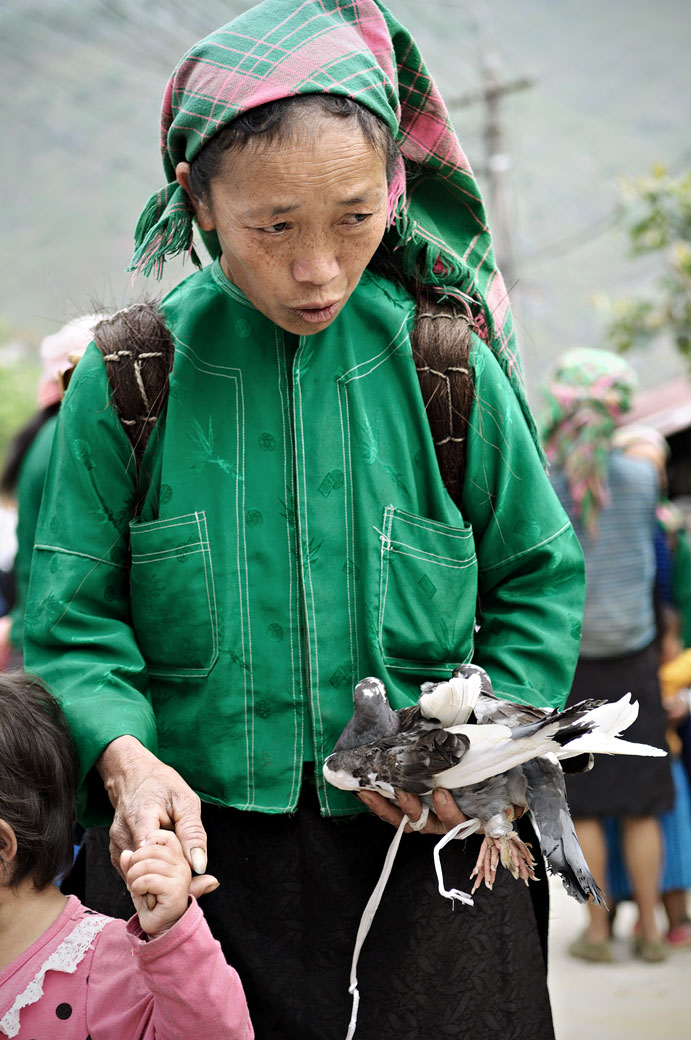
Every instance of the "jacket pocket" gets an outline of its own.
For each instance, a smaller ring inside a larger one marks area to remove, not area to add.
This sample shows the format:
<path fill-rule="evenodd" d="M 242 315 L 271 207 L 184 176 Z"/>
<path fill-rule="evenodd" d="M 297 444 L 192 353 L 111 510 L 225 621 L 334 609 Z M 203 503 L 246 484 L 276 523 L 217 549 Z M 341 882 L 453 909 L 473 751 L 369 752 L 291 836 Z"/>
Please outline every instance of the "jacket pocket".
<path fill-rule="evenodd" d="M 380 645 L 387 668 L 418 672 L 422 663 L 427 677 L 448 676 L 450 668 L 472 657 L 476 612 L 478 568 L 471 525 L 455 528 L 390 507 L 385 508 L 381 547 L 379 626 Z"/>
<path fill-rule="evenodd" d="M 163 520 L 141 523 L 133 521 L 130 525 L 131 563 L 130 571 L 132 618 L 138 642 L 151 676 L 205 677 L 218 658 L 218 625 L 213 571 L 205 513 L 200 512 Z"/>

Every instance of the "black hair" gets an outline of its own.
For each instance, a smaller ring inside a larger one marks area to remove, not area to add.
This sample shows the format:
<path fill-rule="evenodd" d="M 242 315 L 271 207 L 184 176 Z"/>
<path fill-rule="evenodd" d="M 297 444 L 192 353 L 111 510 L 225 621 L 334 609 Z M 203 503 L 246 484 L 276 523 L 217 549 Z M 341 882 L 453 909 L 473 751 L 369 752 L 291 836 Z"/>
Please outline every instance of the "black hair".
<path fill-rule="evenodd" d="M 368 109 L 346 96 L 322 94 L 301 94 L 278 100 L 247 110 L 217 132 L 190 163 L 189 181 L 192 194 L 203 200 L 208 200 L 211 182 L 216 175 L 225 154 L 230 151 L 240 151 L 250 143 L 260 141 L 267 146 L 293 137 L 299 130 L 300 125 L 296 117 L 313 108 L 337 118 L 355 120 L 368 143 L 384 158 L 386 163 L 387 183 L 391 181 L 399 154 L 398 148 L 387 126 Z"/>
<path fill-rule="evenodd" d="M 0 818 L 11 826 L 16 836 L 17 852 L 11 863 L 4 862 L 2 846 L 0 852 L 3 871 L 0 881 L 12 888 L 30 877 L 37 889 L 45 888 L 71 867 L 73 853 L 74 807 L 78 770 L 76 753 L 61 708 L 56 700 L 35 677 L 18 672 L 0 674 Z"/>
<path fill-rule="evenodd" d="M 0 476 L 0 491 L 6 494 L 12 494 L 16 487 L 22 463 L 30 447 L 43 425 L 56 414 L 60 406 L 60 402 L 58 401 L 50 404 L 33 415 L 27 422 L 14 436 L 10 444 L 5 465 Z"/>
<path fill-rule="evenodd" d="M 410 338 L 444 485 L 456 503 L 460 503 L 466 462 L 465 441 L 474 391 L 469 362 L 473 317 L 448 297 L 440 304 L 437 293 L 403 271 L 394 252 L 387 247 L 386 235 L 369 264 L 372 270 L 402 284 L 417 302 L 417 319 Z M 300 131 L 301 125 L 296 117 L 310 107 L 338 118 L 355 120 L 365 138 L 386 161 L 387 184 L 391 182 L 400 154 L 398 147 L 385 123 L 364 106 L 345 96 L 322 94 L 300 94 L 258 106 L 243 113 L 217 132 L 190 163 L 188 186 L 195 197 L 208 203 L 212 181 L 217 175 L 224 156 L 232 150 L 240 151 L 251 142 L 262 141 L 266 146 L 289 139 Z M 408 168 L 408 179 L 416 174 L 415 168 Z"/>

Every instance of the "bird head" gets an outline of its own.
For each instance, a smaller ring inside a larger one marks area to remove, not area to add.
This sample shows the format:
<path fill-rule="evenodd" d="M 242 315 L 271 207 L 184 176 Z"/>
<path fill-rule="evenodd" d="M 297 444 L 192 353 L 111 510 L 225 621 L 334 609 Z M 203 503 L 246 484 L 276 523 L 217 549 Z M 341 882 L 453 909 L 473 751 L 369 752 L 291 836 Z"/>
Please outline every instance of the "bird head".
<path fill-rule="evenodd" d="M 375 677 L 367 677 L 357 684 L 353 693 L 353 715 L 342 732 L 334 747 L 335 752 L 360 746 L 378 738 L 393 735 L 398 732 L 400 724 L 397 715 L 390 706 L 384 682 Z"/>
<path fill-rule="evenodd" d="M 453 677 L 458 677 L 468 679 L 474 676 L 478 677 L 480 684 L 480 692 L 490 696 L 494 696 L 494 692 L 491 680 L 488 674 L 484 669 L 477 665 L 469 663 L 465 663 L 455 667 L 453 673 Z"/>

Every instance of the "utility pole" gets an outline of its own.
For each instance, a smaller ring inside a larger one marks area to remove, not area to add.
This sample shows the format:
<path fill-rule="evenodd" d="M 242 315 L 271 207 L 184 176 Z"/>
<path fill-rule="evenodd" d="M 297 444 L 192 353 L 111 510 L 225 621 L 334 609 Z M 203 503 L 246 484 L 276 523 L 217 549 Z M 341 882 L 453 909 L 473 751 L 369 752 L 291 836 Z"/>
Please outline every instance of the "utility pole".
<path fill-rule="evenodd" d="M 510 190 L 510 156 L 506 145 L 500 110 L 500 102 L 506 95 L 533 86 L 534 80 L 528 76 L 501 83 L 499 77 L 499 60 L 497 51 L 486 43 L 483 48 L 481 66 L 483 85 L 480 89 L 449 100 L 449 106 L 452 110 L 480 102 L 484 103 L 485 113 L 484 137 L 485 145 L 485 165 L 483 171 L 489 180 L 488 207 L 490 215 L 497 261 L 508 289 L 516 284 L 516 269 L 512 241 L 512 204 Z"/>

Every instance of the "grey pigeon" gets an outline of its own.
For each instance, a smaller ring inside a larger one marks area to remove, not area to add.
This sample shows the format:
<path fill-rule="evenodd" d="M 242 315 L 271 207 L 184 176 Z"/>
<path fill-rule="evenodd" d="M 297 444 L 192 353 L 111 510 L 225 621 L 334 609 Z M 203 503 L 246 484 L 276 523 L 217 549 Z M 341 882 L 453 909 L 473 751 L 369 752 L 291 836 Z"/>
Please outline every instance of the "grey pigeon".
<path fill-rule="evenodd" d="M 353 715 L 346 725 L 334 747 L 334 751 L 357 747 L 398 732 L 400 725 L 399 716 L 390 706 L 385 687 L 382 681 L 375 677 L 367 677 L 357 684 L 353 693 Z"/>
<path fill-rule="evenodd" d="M 564 759 L 564 765 L 549 756 L 534 759 L 523 764 L 520 770 L 524 784 L 525 798 L 538 834 L 541 850 L 551 873 L 560 877 L 568 893 L 580 902 L 586 902 L 590 896 L 597 905 L 604 905 L 604 897 L 590 871 L 580 846 L 569 810 L 563 773 L 585 771 L 592 767 L 595 755 L 587 753 L 580 756 Z M 454 669 L 453 676 L 469 679 L 475 673 L 480 679 L 480 694 L 473 711 L 478 724 L 501 721 L 514 729 L 549 716 L 553 712 L 535 706 L 516 704 L 496 696 L 489 675 L 477 665 L 465 664 Z M 577 706 L 594 708 L 607 702 L 588 700 Z M 429 683 L 427 693 L 434 689 Z M 523 804 L 515 799 L 514 804 Z"/>
<path fill-rule="evenodd" d="M 491 889 L 499 862 L 527 882 L 533 875 L 534 860 L 529 850 L 512 828 L 514 806 L 532 808 L 550 870 L 564 877 L 568 892 L 583 902 L 590 894 L 598 903 L 602 896 L 584 861 L 568 814 L 559 759 L 588 757 L 591 749 L 608 753 L 663 755 L 662 750 L 620 740 L 617 735 L 636 718 L 637 706 L 628 695 L 614 704 L 586 701 L 562 711 L 548 711 L 527 705 L 513 705 L 495 696 L 488 675 L 476 666 L 459 666 L 450 682 L 425 686 L 417 706 L 396 712 L 391 709 L 383 683 L 371 677 L 356 686 L 354 714 L 325 764 L 324 775 L 335 786 L 349 790 L 372 789 L 394 800 L 396 787 L 416 794 L 431 805 L 431 792 L 438 787 L 449 789 L 460 808 L 486 835 L 473 874 L 476 878 L 473 892 L 482 881 Z M 548 763 L 542 768 L 525 768 L 535 761 Z"/>
<path fill-rule="evenodd" d="M 347 789 L 373 789 L 394 800 L 396 788 L 417 794 L 429 805 L 434 787 L 449 788 L 460 809 L 486 833 L 474 872 L 475 888 L 483 881 L 491 888 L 499 860 L 516 877 L 533 878 L 534 859 L 512 827 L 513 805 L 526 806 L 526 786 L 518 767 L 535 755 L 554 751 L 589 730 L 580 726 L 573 711 L 551 714 L 512 731 L 505 725 L 489 724 L 444 728 L 434 719 L 428 719 L 421 713 L 395 712 L 390 708 L 382 682 L 370 678 L 358 684 L 354 696 L 354 714 L 324 766 L 324 775 L 333 785 Z M 366 736 L 371 738 L 363 744 L 359 742 Z"/>

